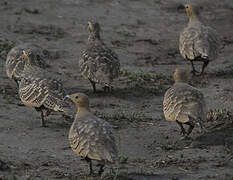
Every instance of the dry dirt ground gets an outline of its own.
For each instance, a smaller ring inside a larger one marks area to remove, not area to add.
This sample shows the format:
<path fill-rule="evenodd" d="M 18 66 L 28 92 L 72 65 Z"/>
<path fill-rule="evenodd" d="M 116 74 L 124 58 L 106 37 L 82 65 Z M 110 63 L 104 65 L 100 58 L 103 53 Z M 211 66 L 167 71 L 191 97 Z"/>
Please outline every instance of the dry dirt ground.
<path fill-rule="evenodd" d="M 89 179 L 100 179 L 88 176 L 87 164 L 74 154 L 70 148 L 68 140 L 68 132 L 72 122 L 65 119 L 59 114 L 52 115 L 46 120 L 49 127 L 45 128 L 40 127 L 40 116 L 34 109 L 19 105 L 16 84 L 7 78 L 4 67 L 7 53 L 12 46 L 26 42 L 32 42 L 40 45 L 49 51 L 47 61 L 51 66 L 51 70 L 59 72 L 62 76 L 68 93 L 83 92 L 89 94 L 92 110 L 96 115 L 109 121 L 116 129 L 119 135 L 119 148 L 121 159 L 120 167 L 113 172 L 105 175 L 104 179 L 114 179 L 149 180 L 206 180 L 210 179 L 219 180 L 233 180 L 233 125 L 232 121 L 233 89 L 233 29 L 233 0 L 195 0 L 200 4 L 203 21 L 216 28 L 221 36 L 222 48 L 219 58 L 215 61 L 210 63 L 204 77 L 196 77 L 190 80 L 191 84 L 201 89 L 205 95 L 210 112 L 208 120 L 205 125 L 208 130 L 207 134 L 200 134 L 196 127 L 192 134 L 193 140 L 181 141 L 177 124 L 165 121 L 162 111 L 162 101 L 165 90 L 171 86 L 173 82 L 171 76 L 176 67 L 184 67 L 191 70 L 190 64 L 182 59 L 178 50 L 178 43 L 179 33 L 185 26 L 188 20 L 182 8 L 184 1 L 178 0 L 83 0 L 0 0 L 0 7 L 0 148 L 0 179 L 30 179 L 34 180 L 59 179 L 70 180 Z M 107 94 L 101 93 L 93 94 L 90 84 L 81 77 L 78 68 L 78 57 L 87 40 L 87 22 L 91 19 L 98 20 L 102 27 L 103 40 L 118 53 L 121 63 L 121 77 L 115 81 L 115 88 L 113 93 Z M 105 172 L 110 172 L 108 167 Z M 115 176 L 116 172 L 119 176 Z"/>

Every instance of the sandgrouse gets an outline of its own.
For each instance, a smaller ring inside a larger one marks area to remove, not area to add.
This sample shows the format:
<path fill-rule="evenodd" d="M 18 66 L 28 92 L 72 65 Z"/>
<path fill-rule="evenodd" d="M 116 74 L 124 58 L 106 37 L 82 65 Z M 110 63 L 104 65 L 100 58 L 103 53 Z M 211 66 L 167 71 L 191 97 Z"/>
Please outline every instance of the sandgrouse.
<path fill-rule="evenodd" d="M 19 84 L 19 94 L 20 98 L 24 105 L 35 108 L 36 110 L 41 112 L 42 126 L 46 126 L 45 124 L 44 117 L 49 115 L 51 111 L 57 111 L 64 112 L 65 115 L 72 117 L 71 109 L 68 104 L 64 101 L 65 95 L 64 89 L 61 80 L 52 73 L 38 67 L 31 63 L 30 58 L 29 60 L 30 53 L 23 51 L 23 54 L 21 58 L 25 61 L 25 65 L 24 70 L 21 76 L 21 80 Z M 47 112 L 44 115 L 44 109 Z"/>
<path fill-rule="evenodd" d="M 204 71 L 207 66 L 209 62 L 217 58 L 219 51 L 219 43 L 220 41 L 217 32 L 212 28 L 203 24 L 200 20 L 199 12 L 197 6 L 193 6 L 189 4 L 188 4 L 186 5 L 185 6 L 186 12 L 189 17 L 189 22 L 187 27 L 180 33 L 179 46 L 180 53 L 182 57 L 190 61 L 192 66 L 192 71 L 193 75 L 198 75 L 195 73 L 198 73 L 195 69 L 193 62 L 195 61 L 199 61 L 203 62 L 202 70 L 201 71 L 200 75 L 204 73 Z"/>
<path fill-rule="evenodd" d="M 192 131 L 195 125 L 196 124 L 200 126 L 202 132 L 203 129 L 204 131 L 203 125 L 202 125 L 206 118 L 206 104 L 202 92 L 188 84 L 187 85 L 188 73 L 184 70 L 180 69 L 176 69 L 176 70 L 173 76 L 174 76 L 175 83 L 174 84 L 171 88 L 167 90 L 164 96 L 163 105 L 163 110 L 165 117 L 166 121 L 172 121 L 177 122 L 181 129 L 181 133 L 182 133 L 184 137 L 187 137 Z M 189 127 L 188 132 L 186 132 L 183 126 L 183 124 L 189 125 Z"/>
<path fill-rule="evenodd" d="M 106 163 L 114 163 L 117 157 L 117 148 L 115 140 L 115 134 L 113 129 L 109 123 L 97 117 L 90 112 L 89 103 L 88 97 L 84 94 L 80 93 L 65 96 L 69 98 L 77 105 L 77 113 L 74 121 L 70 129 L 69 134 L 69 139 L 72 150 L 77 154 L 83 158 L 88 162 L 89 162 L 90 174 L 94 173 L 93 172 L 92 167 L 92 160 L 95 160 L 99 162 L 100 169 L 99 170 L 99 176 L 104 171 L 103 169 Z"/>
<path fill-rule="evenodd" d="M 88 27 L 89 35 L 87 45 L 85 49 L 81 52 L 81 56 L 79 60 L 79 63 L 80 71 L 83 77 L 91 82 L 93 89 L 94 92 L 96 92 L 96 83 L 99 84 L 103 85 L 104 89 L 104 91 L 111 91 L 113 87 L 112 86 L 113 79 L 118 77 L 120 72 L 120 63 L 117 55 L 109 48 L 105 45 L 100 36 L 100 27 L 99 23 L 95 22 L 88 22 Z"/>

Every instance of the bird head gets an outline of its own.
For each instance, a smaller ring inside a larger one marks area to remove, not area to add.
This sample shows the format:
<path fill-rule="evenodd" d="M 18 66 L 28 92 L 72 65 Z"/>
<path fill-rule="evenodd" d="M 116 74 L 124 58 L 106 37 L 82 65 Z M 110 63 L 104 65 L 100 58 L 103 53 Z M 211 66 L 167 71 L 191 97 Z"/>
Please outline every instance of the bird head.
<path fill-rule="evenodd" d="M 100 36 L 100 33 L 101 29 L 99 23 L 94 21 L 88 21 L 88 30 L 90 34 L 92 37 L 93 38 L 98 38 L 99 40 Z"/>
<path fill-rule="evenodd" d="M 196 6 L 189 4 L 185 4 L 185 7 L 186 13 L 189 17 L 193 17 L 199 15 L 199 8 Z"/>
<path fill-rule="evenodd" d="M 82 93 L 74 93 L 76 94 L 66 95 L 65 98 L 68 98 L 72 100 L 70 101 L 73 101 L 79 108 L 82 107 L 89 109 L 89 101 L 88 96 Z"/>
<path fill-rule="evenodd" d="M 30 58 L 31 52 L 29 51 L 23 50 L 21 57 L 22 59 L 25 63 L 26 64 L 30 64 Z"/>
<path fill-rule="evenodd" d="M 22 53 L 21 57 L 22 59 L 25 63 L 26 64 L 34 65 L 38 63 L 36 62 L 41 58 L 40 55 L 33 53 L 32 53 L 30 49 L 26 50 L 23 50 Z"/>

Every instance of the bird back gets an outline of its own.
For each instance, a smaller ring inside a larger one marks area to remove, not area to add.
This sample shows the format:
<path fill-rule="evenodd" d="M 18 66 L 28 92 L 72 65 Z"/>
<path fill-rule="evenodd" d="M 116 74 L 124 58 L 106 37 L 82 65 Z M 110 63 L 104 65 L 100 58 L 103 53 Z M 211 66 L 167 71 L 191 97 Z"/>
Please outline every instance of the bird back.
<path fill-rule="evenodd" d="M 43 106 L 48 109 L 50 109 L 54 111 L 60 111 L 69 113 L 70 109 L 68 104 L 64 101 L 65 94 L 62 82 L 59 77 L 52 73 L 40 68 L 36 66 L 26 66 L 24 71 L 21 76 L 21 81 L 19 85 L 19 94 L 21 99 L 24 104 L 33 107 L 39 107 Z"/>
<path fill-rule="evenodd" d="M 179 46 L 180 52 L 183 57 L 188 59 L 190 60 L 194 60 L 198 58 L 200 58 L 207 59 L 211 61 L 216 59 L 218 55 L 219 51 L 219 41 L 220 43 L 219 37 L 216 31 L 212 28 L 208 26 L 203 25 L 201 22 L 195 22 L 190 24 L 182 31 L 180 35 Z"/>
<path fill-rule="evenodd" d="M 116 54 L 110 49 L 100 40 L 97 40 L 92 42 L 88 43 L 87 47 L 84 51 L 83 50 L 79 61 L 80 71 L 81 73 L 85 78 L 104 85 L 109 85 L 111 84 L 113 79 L 118 77 L 119 75 L 120 69 L 120 65 L 119 60 Z"/>
<path fill-rule="evenodd" d="M 110 163 L 112 163 L 116 160 L 117 156 L 117 149 L 115 139 L 114 132 L 110 124 L 103 120 L 98 118 L 90 113 L 89 113 L 82 116 L 76 115 L 75 121 L 74 122 L 71 127 L 69 134 L 69 138 L 71 146 L 74 152 L 83 157 L 87 157 L 94 160 L 102 161 Z"/>
<path fill-rule="evenodd" d="M 165 94 L 163 104 L 163 109 L 166 120 L 171 121 L 179 121 L 184 123 L 190 121 L 202 119 L 200 120 L 204 121 L 206 117 L 206 106 L 203 94 L 197 89 L 185 83 L 176 83 L 170 89 L 169 88 Z"/>

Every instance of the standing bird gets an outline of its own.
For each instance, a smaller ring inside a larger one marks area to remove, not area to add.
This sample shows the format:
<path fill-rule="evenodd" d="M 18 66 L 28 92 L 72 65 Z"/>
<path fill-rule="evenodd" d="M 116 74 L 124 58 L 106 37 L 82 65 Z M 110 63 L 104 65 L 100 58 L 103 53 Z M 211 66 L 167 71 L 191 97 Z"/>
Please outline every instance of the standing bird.
<path fill-rule="evenodd" d="M 49 115 L 51 111 L 57 111 L 64 112 L 68 116 L 72 116 L 69 105 L 64 101 L 65 94 L 61 80 L 56 77 L 51 73 L 34 65 L 29 57 L 32 55 L 30 53 L 23 51 L 23 54 L 21 58 L 25 61 L 24 70 L 21 76 L 21 80 L 19 84 L 19 94 L 20 98 L 24 105 L 35 108 L 36 110 L 41 112 L 42 127 L 46 127 L 44 117 Z M 44 110 L 47 112 L 44 114 Z"/>
<path fill-rule="evenodd" d="M 97 117 L 90 112 L 88 96 L 84 94 L 80 93 L 65 96 L 71 99 L 77 106 L 77 113 L 74 121 L 70 129 L 69 134 L 69 139 L 71 147 L 74 152 L 82 157 L 89 163 L 90 173 L 91 174 L 93 173 L 92 164 L 92 160 L 95 160 L 99 162 L 100 169 L 99 170 L 99 175 L 101 175 L 104 170 L 103 169 L 106 163 L 114 163 L 117 157 L 117 148 L 114 135 L 115 137 L 114 131 L 109 123 Z"/>
<path fill-rule="evenodd" d="M 195 70 L 195 68 L 193 62 L 195 61 L 199 61 L 203 62 L 202 70 L 201 71 L 200 75 L 202 75 L 209 62 L 217 58 L 219 51 L 219 43 L 220 41 L 217 32 L 212 28 L 208 26 L 205 26 L 200 20 L 198 8 L 189 4 L 188 4 L 186 5 L 185 6 L 186 12 L 189 17 L 189 22 L 187 27 L 181 32 L 179 42 L 179 47 L 180 53 L 183 57 L 191 62 L 193 75 L 197 75 L 195 74 L 199 72 Z"/>
<path fill-rule="evenodd" d="M 166 121 L 172 121 L 177 122 L 181 129 L 181 133 L 182 133 L 184 137 L 187 137 L 192 131 L 195 125 L 196 124 L 200 126 L 201 131 L 205 130 L 204 129 L 202 124 L 206 119 L 206 104 L 202 92 L 188 84 L 187 85 L 188 77 L 188 73 L 184 70 L 180 69 L 176 69 L 176 70 L 173 76 L 175 81 L 175 83 L 171 88 L 167 90 L 164 96 L 163 105 L 163 110 L 165 117 Z M 189 126 L 188 132 L 186 132 L 183 126 L 183 124 L 185 124 Z"/>
<path fill-rule="evenodd" d="M 23 71 L 25 62 L 22 58 L 23 49 L 24 50 L 28 50 L 26 51 L 30 52 L 30 55 L 33 56 L 30 60 L 31 61 L 30 63 L 41 68 L 46 68 L 47 65 L 44 60 L 44 56 L 43 49 L 39 46 L 34 44 L 28 43 L 23 43 L 25 44 L 21 44 L 15 47 L 10 50 L 7 56 L 6 65 L 6 71 L 9 78 L 14 80 L 17 84 L 18 86 L 21 74 Z"/>
<path fill-rule="evenodd" d="M 111 49 L 107 47 L 101 39 L 100 36 L 100 27 L 99 23 L 95 22 L 88 22 L 88 27 L 89 35 L 88 39 L 87 46 L 81 53 L 81 56 L 79 60 L 79 65 L 82 76 L 90 81 L 93 87 L 93 91 L 96 92 L 96 83 L 100 84 L 104 86 L 104 91 L 111 91 L 113 87 L 112 86 L 113 79 L 118 77 L 120 72 L 120 63 L 118 57 Z"/>

